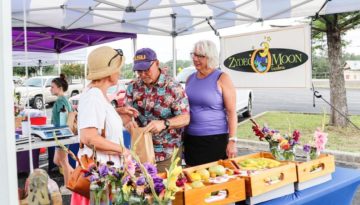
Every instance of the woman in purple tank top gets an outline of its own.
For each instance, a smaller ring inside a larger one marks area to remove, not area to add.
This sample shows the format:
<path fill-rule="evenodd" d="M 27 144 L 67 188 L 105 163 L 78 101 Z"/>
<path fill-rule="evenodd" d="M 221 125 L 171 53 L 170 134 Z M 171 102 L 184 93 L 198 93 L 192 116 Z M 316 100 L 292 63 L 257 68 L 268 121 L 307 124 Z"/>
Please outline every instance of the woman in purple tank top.
<path fill-rule="evenodd" d="M 237 152 L 236 145 L 236 132 L 237 126 L 236 103 L 236 92 L 231 79 L 228 74 L 224 73 L 217 69 L 219 62 L 218 52 L 214 43 L 210 41 L 200 41 L 195 44 L 191 57 L 197 72 L 193 73 L 187 80 L 186 85 L 186 93 L 188 96 L 190 107 L 190 124 L 186 127 L 184 137 L 184 152 L 186 164 L 190 166 L 194 166 L 227 158 L 235 157 Z"/>

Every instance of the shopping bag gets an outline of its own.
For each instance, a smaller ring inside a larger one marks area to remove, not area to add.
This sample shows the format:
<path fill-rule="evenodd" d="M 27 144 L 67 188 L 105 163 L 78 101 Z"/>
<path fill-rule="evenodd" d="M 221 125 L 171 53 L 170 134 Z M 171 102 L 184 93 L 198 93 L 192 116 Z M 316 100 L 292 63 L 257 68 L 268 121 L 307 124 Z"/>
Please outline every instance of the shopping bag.
<path fill-rule="evenodd" d="M 72 191 L 81 195 L 87 198 L 90 198 L 90 176 L 85 176 L 85 172 L 89 167 L 95 163 L 94 158 L 94 156 L 92 156 L 88 157 L 86 154 L 81 156 L 80 161 L 78 165 L 71 174 L 67 184 L 67 188 Z"/>
<path fill-rule="evenodd" d="M 130 131 L 131 135 L 131 147 L 135 152 L 139 158 L 142 163 L 147 162 L 151 163 L 155 163 L 155 156 L 153 143 L 152 138 L 152 134 L 149 132 L 144 132 L 146 128 L 137 127 L 139 128 L 134 128 Z"/>

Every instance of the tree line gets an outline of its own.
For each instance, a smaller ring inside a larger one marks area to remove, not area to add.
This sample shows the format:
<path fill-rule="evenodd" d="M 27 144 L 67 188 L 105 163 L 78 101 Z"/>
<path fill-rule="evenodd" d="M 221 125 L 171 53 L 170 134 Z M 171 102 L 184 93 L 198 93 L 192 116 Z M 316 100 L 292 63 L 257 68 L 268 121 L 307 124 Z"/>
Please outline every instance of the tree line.
<path fill-rule="evenodd" d="M 69 78 L 83 78 L 85 74 L 85 64 L 76 64 L 68 63 L 61 65 L 61 73 L 63 73 Z M 130 63 L 131 64 L 125 64 L 122 70 L 121 74 L 121 78 L 126 79 L 131 79 L 135 77 L 135 73 L 132 69 L 134 64 Z M 42 71 L 43 75 L 58 75 L 58 71 L 55 65 L 50 65 L 48 66 L 42 66 Z M 184 68 L 191 66 L 193 63 L 189 60 L 176 60 L 177 74 Z M 28 66 L 28 73 L 29 77 L 36 76 L 40 75 L 40 66 Z M 22 77 L 26 75 L 25 67 L 13 67 L 13 75 Z M 168 61 L 166 62 L 161 62 L 160 65 L 161 68 L 167 67 L 170 74 L 174 71 L 172 67 L 173 61 Z"/>

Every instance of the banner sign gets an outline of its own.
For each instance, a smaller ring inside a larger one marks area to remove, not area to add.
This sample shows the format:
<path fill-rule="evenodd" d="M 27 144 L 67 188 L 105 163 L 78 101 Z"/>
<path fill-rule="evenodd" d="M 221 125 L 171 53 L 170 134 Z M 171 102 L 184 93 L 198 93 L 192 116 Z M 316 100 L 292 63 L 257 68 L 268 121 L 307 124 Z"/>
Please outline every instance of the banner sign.
<path fill-rule="evenodd" d="M 241 87 L 245 88 L 254 87 L 310 87 L 311 81 L 311 51 L 310 30 L 310 26 L 299 26 L 283 29 L 277 29 L 248 34 L 222 37 L 221 42 L 222 55 L 221 56 L 221 69 L 229 73 L 236 87 Z"/>

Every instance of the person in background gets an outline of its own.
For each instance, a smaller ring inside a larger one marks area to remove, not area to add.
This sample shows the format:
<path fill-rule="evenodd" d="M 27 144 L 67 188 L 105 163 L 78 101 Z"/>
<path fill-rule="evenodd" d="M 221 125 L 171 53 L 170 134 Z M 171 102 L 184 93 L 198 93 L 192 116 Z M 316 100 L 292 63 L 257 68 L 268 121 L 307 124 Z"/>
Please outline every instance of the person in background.
<path fill-rule="evenodd" d="M 126 93 L 126 104 L 136 109 L 140 113 L 135 121 L 130 120 L 125 124 L 128 130 L 138 126 L 147 128 L 145 130 L 153 133 L 153 140 L 156 164 L 159 172 L 164 172 L 165 168 L 169 168 L 173 151 L 175 147 L 181 148 L 182 144 L 181 140 L 183 129 L 189 122 L 189 107 L 187 97 L 180 83 L 176 82 L 172 77 L 166 74 L 163 70 L 159 68 L 159 61 L 155 52 L 149 48 L 142 48 L 135 53 L 133 70 L 137 73 L 137 78 L 128 85 Z M 181 151 L 177 152 L 180 156 Z"/>
<path fill-rule="evenodd" d="M 68 100 L 64 94 L 68 89 L 68 82 L 67 82 L 64 74 L 61 74 L 59 78 L 55 78 L 52 80 L 50 92 L 54 95 L 58 97 L 54 104 L 52 110 L 52 114 L 51 123 L 56 126 L 66 126 L 66 119 L 62 119 L 61 115 L 72 111 L 72 108 Z M 63 150 L 59 147 L 56 147 L 54 156 L 53 161 L 60 169 L 64 177 L 64 184 L 66 185 L 71 172 L 74 170 L 69 163 L 68 154 Z M 60 113 L 64 111 L 66 113 Z M 63 189 L 63 187 L 60 188 Z"/>
<path fill-rule="evenodd" d="M 190 124 L 185 128 L 184 141 L 184 155 L 186 164 L 190 166 L 194 166 L 236 156 L 237 152 L 236 145 L 236 131 L 237 127 L 236 102 L 236 92 L 231 79 L 228 74 L 224 73 L 218 69 L 219 59 L 218 53 L 215 44 L 210 41 L 199 41 L 194 46 L 191 56 L 195 67 L 197 71 L 188 77 L 186 84 L 186 93 L 189 99 L 190 111 Z"/>
<path fill-rule="evenodd" d="M 93 155 L 91 147 L 96 147 L 97 159 L 98 162 L 104 164 L 109 161 L 112 161 L 116 167 L 120 167 L 121 164 L 120 155 L 125 153 L 127 151 L 123 143 L 123 125 L 122 120 L 114 108 L 109 101 L 106 94 L 108 89 L 112 86 L 117 84 L 121 69 L 125 61 L 122 50 L 119 49 L 115 50 L 112 48 L 107 46 L 103 46 L 97 48 L 90 53 L 88 57 L 88 72 L 87 79 L 92 81 L 83 92 L 81 95 L 78 106 L 78 128 L 80 136 L 80 143 L 84 145 L 82 149 L 79 150 L 78 154 L 79 158 L 86 153 L 89 156 Z M 77 205 L 88 204 L 90 203 L 89 199 L 76 193 L 72 194 L 71 204 Z"/>

